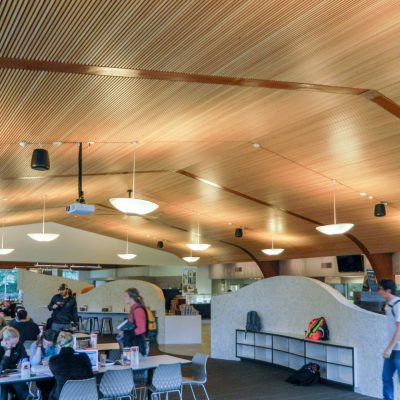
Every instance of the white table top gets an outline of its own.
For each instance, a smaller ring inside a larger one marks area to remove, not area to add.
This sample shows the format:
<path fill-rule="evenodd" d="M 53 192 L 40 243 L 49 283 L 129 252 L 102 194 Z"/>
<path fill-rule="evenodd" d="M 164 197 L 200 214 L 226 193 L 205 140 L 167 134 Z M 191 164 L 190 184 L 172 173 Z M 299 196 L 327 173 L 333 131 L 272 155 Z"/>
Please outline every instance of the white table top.
<path fill-rule="evenodd" d="M 138 365 L 136 365 L 131 368 L 131 366 L 122 366 L 114 365 L 106 367 L 101 367 L 99 371 L 95 371 L 95 373 L 103 373 L 109 370 L 123 369 L 142 370 L 153 369 L 157 367 L 162 364 L 189 364 L 192 362 L 190 360 L 168 355 L 160 355 L 156 356 L 151 356 L 144 358 L 140 359 Z M 38 380 L 47 379 L 53 376 L 49 368 L 46 366 L 39 365 L 41 366 L 32 366 L 32 375 L 23 379 L 19 373 L 12 374 L 9 376 L 0 377 L 0 386 L 3 385 L 18 382 L 24 382 Z"/>

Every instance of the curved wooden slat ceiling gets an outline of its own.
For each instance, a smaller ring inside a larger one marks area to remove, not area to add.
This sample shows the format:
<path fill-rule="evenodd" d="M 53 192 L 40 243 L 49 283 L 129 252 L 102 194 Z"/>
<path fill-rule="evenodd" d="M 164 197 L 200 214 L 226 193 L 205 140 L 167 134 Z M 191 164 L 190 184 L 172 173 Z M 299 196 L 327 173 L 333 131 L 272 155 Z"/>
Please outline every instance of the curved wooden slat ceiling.
<path fill-rule="evenodd" d="M 165 240 L 165 249 L 181 256 L 189 254 L 186 248 L 198 214 L 203 236 L 214 245 L 201 257 L 201 263 L 216 263 L 248 260 L 248 255 L 225 242 L 241 245 L 262 260 L 269 259 L 259 251 L 269 245 L 272 234 L 285 251 L 281 258 L 290 258 L 359 253 L 359 248 L 347 237 L 326 237 L 316 232 L 312 221 L 332 222 L 332 179 L 337 179 L 338 221 L 356 223 L 352 233 L 373 253 L 399 251 L 399 204 L 400 86 L 398 79 L 400 5 L 392 1 L 184 1 L 21 1 L 0 2 L 0 197 L 8 197 L 0 205 L 7 224 L 20 224 L 40 221 L 41 195 L 47 194 L 50 220 L 122 239 L 128 226 L 132 241 L 154 247 L 157 240 Z M 127 194 L 133 140 L 139 141 L 137 152 L 137 194 L 160 204 L 160 209 L 149 217 L 126 217 L 109 208 L 108 198 Z M 87 202 L 99 205 L 95 216 L 78 218 L 66 215 L 64 206 L 76 199 L 76 145 L 78 141 L 96 143 L 84 148 L 84 188 Z M 30 170 L 29 162 L 33 145 L 22 150 L 17 144 L 23 140 L 42 144 L 51 151 L 51 170 L 43 173 Z M 378 201 L 389 201 L 387 217 L 374 218 L 373 205 Z M 234 238 L 233 233 L 236 226 L 246 227 L 243 239 Z M 198 177 L 220 184 L 220 189 L 198 181 Z M 374 196 L 373 201 L 359 196 L 360 191 Z M 53 141 L 67 142 L 58 148 L 51 147 Z"/>

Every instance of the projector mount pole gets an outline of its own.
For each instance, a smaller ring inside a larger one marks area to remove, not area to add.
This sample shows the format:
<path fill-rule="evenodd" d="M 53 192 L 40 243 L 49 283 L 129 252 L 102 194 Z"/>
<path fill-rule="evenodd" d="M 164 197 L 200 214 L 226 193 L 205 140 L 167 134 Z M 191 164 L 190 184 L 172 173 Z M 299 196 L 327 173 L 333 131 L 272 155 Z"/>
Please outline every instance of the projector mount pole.
<path fill-rule="evenodd" d="M 78 158 L 78 197 L 77 202 L 82 203 L 80 204 L 85 204 L 84 193 L 82 189 L 82 142 L 79 142 L 78 147 L 79 145 Z"/>

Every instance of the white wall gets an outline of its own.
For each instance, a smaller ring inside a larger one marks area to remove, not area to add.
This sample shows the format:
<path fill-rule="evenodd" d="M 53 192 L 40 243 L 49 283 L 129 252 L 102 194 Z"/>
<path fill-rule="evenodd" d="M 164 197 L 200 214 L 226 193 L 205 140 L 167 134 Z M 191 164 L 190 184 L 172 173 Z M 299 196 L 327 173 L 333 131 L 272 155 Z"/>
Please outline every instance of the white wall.
<path fill-rule="evenodd" d="M 383 360 L 382 355 L 389 338 L 385 335 L 386 329 L 386 317 L 356 307 L 336 291 L 327 285 L 316 280 L 302 277 L 279 276 L 262 280 L 241 289 L 238 292 L 212 297 L 211 346 L 212 357 L 231 360 L 235 360 L 235 329 L 245 329 L 247 311 L 256 310 L 261 318 L 263 326 L 262 330 L 267 331 L 303 335 L 310 320 L 323 315 L 326 319 L 330 330 L 331 340 L 341 344 L 356 347 L 356 392 L 371 396 L 380 397 L 382 388 L 381 381 L 381 372 Z M 398 394 L 400 389 L 396 387 Z"/>
<path fill-rule="evenodd" d="M 93 233 L 55 223 L 51 222 L 45 224 L 45 231 L 51 233 L 59 233 L 60 237 L 54 241 L 42 243 L 34 241 L 28 237 L 26 233 L 41 232 L 42 224 L 36 224 L 5 227 L 5 245 L 16 249 L 13 253 L 2 257 L 2 261 L 38 262 L 47 263 L 82 263 L 105 264 L 138 265 L 176 265 L 181 266 L 186 265 L 182 259 L 168 252 L 130 243 L 129 250 L 138 255 L 132 260 L 123 260 L 118 257 L 117 253 L 125 252 L 127 242 L 106 236 Z"/>
<path fill-rule="evenodd" d="M 209 275 L 211 279 L 262 279 L 263 275 L 258 265 L 254 262 L 239 262 L 241 263 L 215 264 L 209 266 Z"/>
<path fill-rule="evenodd" d="M 280 275 L 291 275 L 311 277 L 340 276 L 357 276 L 355 275 L 363 276 L 364 272 L 341 273 L 338 271 L 337 260 L 333 255 L 329 257 L 321 257 L 297 259 L 283 260 L 279 261 L 279 267 Z M 364 256 L 364 264 L 365 268 L 371 268 L 368 258 Z M 321 263 L 332 263 L 332 268 L 322 268 Z"/>
<path fill-rule="evenodd" d="M 97 279 L 112 278 L 116 279 L 121 278 L 148 277 L 169 277 L 173 276 L 177 277 L 181 277 L 186 269 L 193 269 L 197 271 L 197 286 L 199 294 L 210 294 L 212 281 L 209 277 L 209 270 L 208 266 L 191 267 L 185 266 L 145 266 L 139 267 L 126 267 L 115 269 L 92 270 L 88 274 L 85 270 L 81 277 L 80 273 L 80 279 L 90 282 Z"/>
<path fill-rule="evenodd" d="M 67 283 L 73 292 L 78 292 L 85 287 L 89 287 L 87 283 L 81 281 L 73 280 L 31 272 L 23 269 L 18 269 L 18 288 L 23 291 L 23 299 L 24 305 L 27 309 L 29 314 L 37 323 L 46 322 L 49 317 L 50 319 L 51 313 L 47 308 L 47 307 L 53 295 L 58 293 L 58 288 L 61 283 Z"/>
<path fill-rule="evenodd" d="M 157 312 L 157 315 L 165 315 L 165 301 L 163 293 L 159 287 L 148 282 L 136 280 L 130 280 L 126 279 L 109 282 L 86 293 L 77 295 L 78 306 L 87 305 L 89 311 L 101 311 L 102 307 L 112 306 L 112 312 L 129 312 L 129 306 L 126 306 L 123 301 L 123 293 L 129 288 L 133 287 L 137 288 L 144 300 L 146 305 Z"/>

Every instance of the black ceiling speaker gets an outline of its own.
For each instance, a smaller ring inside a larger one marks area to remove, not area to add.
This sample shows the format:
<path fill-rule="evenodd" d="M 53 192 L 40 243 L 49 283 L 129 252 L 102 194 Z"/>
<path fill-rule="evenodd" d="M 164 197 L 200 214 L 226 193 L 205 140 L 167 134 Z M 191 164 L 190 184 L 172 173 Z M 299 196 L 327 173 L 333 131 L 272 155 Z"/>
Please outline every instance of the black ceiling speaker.
<path fill-rule="evenodd" d="M 385 203 L 376 203 L 374 209 L 374 216 L 377 217 L 382 217 L 386 215 Z"/>
<path fill-rule="evenodd" d="M 48 151 L 45 149 L 35 149 L 32 154 L 31 164 L 31 168 L 35 170 L 43 171 L 51 169 L 50 168 L 50 163 Z"/>
<path fill-rule="evenodd" d="M 164 245 L 163 241 L 158 241 L 157 243 L 157 247 L 158 249 L 162 249 L 164 246 Z"/>
<path fill-rule="evenodd" d="M 235 231 L 235 237 L 238 237 L 239 238 L 243 236 L 243 228 L 239 227 L 241 228 L 236 228 Z"/>

